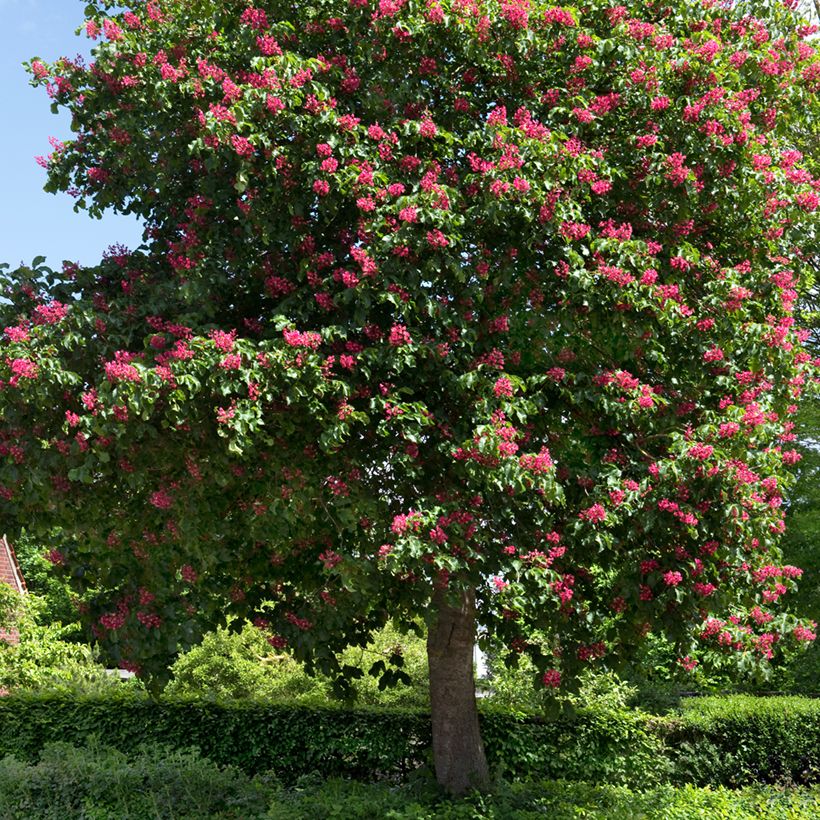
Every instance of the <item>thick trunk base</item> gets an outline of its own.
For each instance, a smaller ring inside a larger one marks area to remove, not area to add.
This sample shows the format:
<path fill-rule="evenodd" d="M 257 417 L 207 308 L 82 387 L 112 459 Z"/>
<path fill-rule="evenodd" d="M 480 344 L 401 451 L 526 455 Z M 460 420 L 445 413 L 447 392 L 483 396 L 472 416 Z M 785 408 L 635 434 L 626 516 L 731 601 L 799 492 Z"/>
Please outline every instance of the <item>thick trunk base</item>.
<path fill-rule="evenodd" d="M 448 602 L 443 590 L 435 590 L 432 603 L 435 610 L 435 620 L 428 633 L 427 648 L 429 667 L 432 725 L 433 755 L 436 777 L 440 785 L 452 794 L 461 794 L 471 789 L 486 790 L 489 786 L 489 773 L 480 732 L 476 702 L 473 669 L 473 657 L 475 637 L 475 599 L 473 590 L 463 592 L 457 606 Z"/>

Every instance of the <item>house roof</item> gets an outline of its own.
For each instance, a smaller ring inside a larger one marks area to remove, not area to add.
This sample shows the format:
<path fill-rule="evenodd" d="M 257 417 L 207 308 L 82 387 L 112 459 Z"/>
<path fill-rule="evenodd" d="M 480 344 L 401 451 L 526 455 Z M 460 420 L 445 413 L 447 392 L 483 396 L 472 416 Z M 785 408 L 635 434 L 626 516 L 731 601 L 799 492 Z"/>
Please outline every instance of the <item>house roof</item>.
<path fill-rule="evenodd" d="M 26 594 L 27 590 L 13 549 L 4 534 L 0 539 L 0 581 L 7 584 L 20 594 Z M 9 629 L 0 629 L 0 640 L 13 644 L 19 643 L 19 630 L 14 626 Z"/>
<path fill-rule="evenodd" d="M 22 594 L 26 593 L 26 586 L 13 549 L 4 534 L 0 540 L 0 581 L 6 583 L 18 592 Z"/>

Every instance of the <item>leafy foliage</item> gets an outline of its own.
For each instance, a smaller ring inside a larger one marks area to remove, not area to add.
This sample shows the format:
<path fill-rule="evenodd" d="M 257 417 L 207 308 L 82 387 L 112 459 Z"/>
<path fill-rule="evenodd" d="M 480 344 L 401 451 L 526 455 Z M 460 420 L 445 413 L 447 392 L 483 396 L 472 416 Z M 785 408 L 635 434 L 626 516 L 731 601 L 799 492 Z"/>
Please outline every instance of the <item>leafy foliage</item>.
<path fill-rule="evenodd" d="M 400 789 L 335 781 L 280 794 L 272 807 L 270 817 L 279 820 L 308 820 L 320 816 L 336 816 L 358 820 L 385 818 L 393 820 L 529 820 L 546 816 L 558 820 L 574 820 L 579 817 L 607 820 L 690 820 L 694 817 L 707 817 L 716 820 L 782 820 L 811 820 L 820 809 L 819 790 L 783 790 L 757 787 L 740 790 L 661 787 L 632 791 L 626 787 L 601 784 L 584 784 L 552 781 L 504 784 L 491 796 L 471 795 L 459 801 L 445 800 L 432 790 L 417 787 Z"/>
<path fill-rule="evenodd" d="M 249 820 L 292 820 L 339 817 L 349 820 L 457 820 L 514 820 L 548 816 L 557 820 L 574 818 L 686 820 L 699 815 L 724 820 L 810 819 L 820 810 L 818 789 L 780 789 L 757 787 L 736 790 L 662 786 L 635 792 L 624 786 L 535 780 L 527 783 L 500 783 L 492 796 L 474 794 L 457 801 L 445 798 L 428 779 L 402 786 L 335 780 L 321 783 L 306 777 L 293 789 L 280 788 L 271 772 L 251 778 L 234 767 L 219 767 L 193 750 L 178 750 L 144 744 L 126 753 L 94 743 L 84 748 L 57 742 L 46 747 L 37 762 L 26 762 L 10 756 L 0 761 L 0 812 L 10 820 L 33 818 L 61 820 L 67 817 L 93 817 L 97 820 L 146 819 L 203 820 L 216 817 Z"/>
<path fill-rule="evenodd" d="M 164 693 L 171 697 L 191 697 L 212 700 L 237 699 L 272 700 L 321 705 L 333 700 L 332 680 L 321 676 L 309 676 L 300 663 L 288 655 L 273 649 L 256 628 L 249 626 L 237 633 L 222 629 L 206 635 L 202 643 L 181 656 L 172 667 L 172 679 Z M 402 659 L 402 669 L 411 677 L 411 685 L 402 684 L 380 690 L 376 679 L 370 675 L 355 682 L 348 696 L 358 704 L 407 707 L 428 705 L 426 656 L 424 642 L 415 636 L 399 634 L 395 629 L 387 627 L 375 636 L 375 641 L 363 649 L 348 649 L 343 655 L 343 662 L 361 667 L 369 667 L 380 661 L 385 662 L 398 653 Z"/>
<path fill-rule="evenodd" d="M 195 747 L 219 766 L 236 766 L 252 774 L 274 770 L 280 779 L 291 786 L 303 777 L 407 780 L 429 763 L 430 720 L 427 712 L 390 709 L 345 709 L 276 703 L 229 702 L 211 703 L 164 699 L 159 702 L 115 692 L 100 698 L 15 694 L 0 700 L 0 753 L 34 761 L 47 744 L 60 740 L 83 746 L 92 736 L 128 755 L 145 741 L 176 749 Z M 498 709 L 485 709 L 480 717 L 489 760 L 496 774 L 512 779 L 542 778 L 600 782 L 646 788 L 666 781 L 736 787 L 754 782 L 811 784 L 820 780 L 820 703 L 806 698 L 708 698 L 685 704 L 682 712 L 659 717 L 622 707 L 612 695 L 560 719 L 523 718 Z"/>
<path fill-rule="evenodd" d="M 59 623 L 43 623 L 44 613 L 50 609 L 48 603 L 34 594 L 21 596 L 5 584 L 0 583 L 0 623 L 4 629 L 14 632 L 18 638 L 17 642 L 0 641 L 0 687 L 7 692 L 19 690 L 87 694 L 111 691 L 122 686 L 118 678 L 112 677 L 100 663 L 96 652 L 86 645 L 65 639 L 76 632 L 76 625 L 63 626 Z"/>
<path fill-rule="evenodd" d="M 64 743 L 53 743 L 45 746 L 36 763 L 25 763 L 9 755 L 0 762 L 0 814 L 10 820 L 36 817 L 40 820 L 64 820 L 68 818 L 142 818 L 190 820 L 219 817 L 246 820 L 264 817 L 277 788 L 269 776 L 252 779 L 236 768 L 216 766 L 193 750 L 183 750 L 147 745 L 142 745 L 124 752 L 94 743 L 83 749 Z"/>
<path fill-rule="evenodd" d="M 40 601 L 37 611 L 37 617 L 42 624 L 61 624 L 66 627 L 77 622 L 78 612 L 69 584 L 54 571 L 54 565 L 45 557 L 50 549 L 57 548 L 60 542 L 59 532 L 49 533 L 45 541 L 32 537 L 24 530 L 14 541 L 14 549 L 28 592 L 36 596 Z M 82 638 L 81 631 L 77 630 L 71 637 Z"/>
<path fill-rule="evenodd" d="M 808 25 L 778 1 L 734 5 L 672 1 L 556 7 L 534 0 L 319 2 L 162 0 L 122 7 L 101 0 L 87 3 L 87 35 L 98 40 L 92 67 L 67 59 L 31 61 L 32 80 L 71 113 L 75 135 L 46 159 L 50 190 L 69 190 L 93 216 L 112 208 L 146 220 L 145 246 L 133 252 L 115 247 L 98 266 L 51 271 L 41 261 L 4 275 L 0 369 L 0 514 L 16 528 L 62 526 L 65 539 L 50 558 L 89 599 L 85 616 L 112 657 L 164 682 L 170 659 L 230 616 L 249 621 L 343 689 L 364 672 L 340 657 L 346 646 L 363 647 L 391 617 L 404 625 L 435 615 L 432 590 L 476 591 L 480 626 L 512 656 L 528 654 L 548 688 L 587 669 L 625 664 L 650 629 L 668 635 L 683 665 L 727 654 L 748 670 L 813 637 L 812 627 L 778 608 L 800 573 L 779 558 L 787 468 L 797 457 L 785 440 L 800 392 L 814 373 L 791 313 L 817 247 L 815 165 L 797 149 L 817 123 L 818 60 Z M 405 680 L 399 663 L 370 667 L 386 684 Z"/>
<path fill-rule="evenodd" d="M 684 710 L 679 721 L 673 720 L 668 724 L 667 745 L 675 764 L 678 781 L 739 787 L 751 781 L 796 783 L 815 782 L 820 772 L 820 701 L 796 697 L 774 698 L 758 698 L 746 696 L 729 697 L 718 697 L 693 700 Z"/>

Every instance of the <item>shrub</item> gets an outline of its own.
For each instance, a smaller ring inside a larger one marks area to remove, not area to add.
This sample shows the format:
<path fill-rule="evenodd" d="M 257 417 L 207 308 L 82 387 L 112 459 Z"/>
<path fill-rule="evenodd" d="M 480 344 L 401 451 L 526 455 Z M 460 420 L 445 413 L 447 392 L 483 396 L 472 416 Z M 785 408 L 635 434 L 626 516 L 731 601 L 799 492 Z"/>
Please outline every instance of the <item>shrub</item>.
<path fill-rule="evenodd" d="M 703 784 L 738 786 L 752 781 L 769 782 L 815 783 L 820 776 L 820 700 L 795 697 L 760 698 L 739 695 L 728 697 L 698 698 L 686 703 L 680 717 L 659 724 L 666 736 L 668 753 L 675 766 L 675 780 Z"/>
<path fill-rule="evenodd" d="M 121 686 L 119 679 L 108 674 L 89 646 L 65 640 L 76 631 L 76 625 L 65 626 L 59 623 L 41 623 L 41 617 L 46 603 L 36 595 L 20 596 L 4 584 L 0 584 L 0 627 L 17 630 L 19 638 L 17 643 L 0 642 L 0 687 L 8 691 L 31 691 L 93 694 L 106 692 Z"/>
<path fill-rule="evenodd" d="M 324 707 L 285 703 L 156 701 L 123 693 L 101 697 L 75 697 L 19 694 L 0 699 L 0 755 L 12 754 L 21 759 L 35 760 L 46 745 L 58 740 L 82 745 L 95 734 L 110 746 L 127 753 L 145 741 L 176 749 L 195 747 L 218 766 L 234 765 L 253 775 L 273 769 L 284 783 L 291 784 L 316 771 L 326 778 L 403 780 L 429 763 L 430 714 L 420 710 Z M 751 783 L 806 784 L 820 782 L 820 703 L 808 699 L 735 697 L 692 700 L 679 715 L 655 718 L 636 710 L 598 705 L 555 719 L 517 717 L 499 709 L 484 708 L 481 717 L 488 758 L 497 776 L 513 779 L 560 779 L 646 787 L 666 782 L 735 787 Z"/>
<path fill-rule="evenodd" d="M 243 820 L 262 816 L 274 793 L 273 780 L 262 777 L 252 779 L 235 767 L 221 768 L 192 750 L 181 750 L 149 745 L 138 747 L 129 754 L 93 743 L 87 748 L 77 748 L 64 742 L 45 745 L 37 764 L 25 763 L 10 755 L 0 762 L 0 815 L 4 818 L 30 818 L 62 820 L 73 817 L 106 818 L 192 818 L 216 817 Z"/>
<path fill-rule="evenodd" d="M 194 697 L 209 700 L 247 699 L 284 701 L 320 705 L 333 699 L 332 679 L 321 675 L 311 676 L 306 673 L 302 664 L 289 655 L 274 650 L 259 630 L 250 625 L 237 632 L 222 628 L 206 635 L 202 643 L 180 657 L 172 668 L 173 679 L 165 690 L 171 697 Z M 406 707 L 423 707 L 429 704 L 426 652 L 424 641 L 412 634 L 403 634 L 391 625 L 377 632 L 372 642 L 363 648 L 349 648 L 342 655 L 342 662 L 366 668 L 381 660 L 385 661 L 398 654 L 402 659 L 402 668 L 413 682 L 410 686 L 399 682 L 392 687 L 380 691 L 378 679 L 367 675 L 353 682 L 350 699 L 358 704 Z"/>
<path fill-rule="evenodd" d="M 33 759 L 45 744 L 59 739 L 82 744 L 95 733 L 110 745 L 126 751 L 145 739 L 177 748 L 195 746 L 219 765 L 235 764 L 252 773 L 273 769 L 288 783 L 317 770 L 325 776 L 370 779 L 376 777 L 401 778 L 428 762 L 430 735 L 429 712 L 362 708 L 357 710 L 278 703 L 211 703 L 166 700 L 158 702 L 136 697 L 76 698 L 21 695 L 0 700 L 0 752 Z M 488 758 L 499 774 L 517 777 L 559 777 L 569 779 L 598 779 L 632 784 L 662 779 L 666 771 L 660 741 L 647 730 L 645 715 L 631 710 L 590 709 L 560 720 L 518 719 L 505 712 L 489 709 L 482 715 Z"/>

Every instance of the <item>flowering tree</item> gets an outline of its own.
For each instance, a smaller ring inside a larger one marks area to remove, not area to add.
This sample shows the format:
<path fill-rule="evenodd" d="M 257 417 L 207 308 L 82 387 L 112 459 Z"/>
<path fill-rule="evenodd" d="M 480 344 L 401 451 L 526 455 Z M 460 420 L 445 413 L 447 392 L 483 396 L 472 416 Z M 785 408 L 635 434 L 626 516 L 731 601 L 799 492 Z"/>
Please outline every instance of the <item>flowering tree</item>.
<path fill-rule="evenodd" d="M 582 668 L 617 668 L 652 629 L 676 640 L 684 666 L 710 653 L 730 653 L 748 668 L 815 634 L 778 605 L 801 571 L 778 561 L 785 467 L 794 462 L 790 416 L 813 371 L 791 313 L 807 256 L 815 251 L 820 186 L 795 146 L 795 121 L 814 122 L 820 67 L 809 27 L 779 3 L 755 2 L 757 18 L 713 0 L 560 7 L 534 0 L 325 0 L 306 5 L 267 0 L 158 0 L 121 4 L 89 2 L 85 32 L 97 40 L 93 63 L 31 61 L 32 79 L 72 113 L 75 136 L 43 160 L 52 190 L 67 190 L 94 216 L 109 208 L 145 219 L 145 246 L 134 252 L 115 248 L 95 268 L 23 269 L 5 275 L 0 367 L 0 513 L 15 526 L 60 526 L 67 539 L 50 557 L 80 587 L 96 590 L 83 613 L 113 657 L 161 680 L 171 656 L 229 613 L 265 629 L 270 641 L 344 683 L 364 671 L 340 664 L 338 654 L 389 621 L 427 620 L 436 775 L 452 792 L 488 780 L 475 707 L 471 657 L 477 629 L 534 658 L 542 687 L 569 686 Z M 389 684 L 403 677 L 398 656 L 367 671 Z"/>

